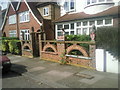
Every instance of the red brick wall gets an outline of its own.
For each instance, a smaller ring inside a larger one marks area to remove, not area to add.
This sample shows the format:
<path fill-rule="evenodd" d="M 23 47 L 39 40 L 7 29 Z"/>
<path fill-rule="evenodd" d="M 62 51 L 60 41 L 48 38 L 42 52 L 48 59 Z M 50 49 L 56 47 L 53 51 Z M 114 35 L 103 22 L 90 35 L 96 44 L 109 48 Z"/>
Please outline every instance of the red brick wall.
<path fill-rule="evenodd" d="M 24 3 L 26 2 L 21 2 L 20 7 L 19 5 L 19 10 L 17 11 L 18 13 L 29 10 L 26 4 Z"/>
<path fill-rule="evenodd" d="M 68 57 L 67 60 L 68 60 L 70 64 L 80 65 L 84 67 L 95 68 L 94 65 L 95 67 L 95 61 L 94 63 L 95 59 L 94 60 L 95 56 L 94 53 L 95 55 L 95 45 L 91 45 L 93 46 L 90 46 L 90 51 L 91 55 L 90 53 L 91 58 L 94 58 L 92 59 L 83 59 L 71 57 Z M 56 51 L 58 52 L 45 52 L 44 48 L 42 52 L 41 53 L 41 57 L 40 55 L 41 59 L 44 59 L 52 61 L 56 61 L 57 62 L 61 60 L 62 59 L 61 55 L 65 52 L 65 45 L 63 44 L 57 43 L 57 47 Z M 84 49 L 82 51 L 80 46 L 79 48 L 78 46 L 78 51 L 80 48 L 81 52 L 85 52 Z M 68 51 L 72 50 L 70 49 L 72 48 L 66 48 L 71 50 L 66 50 Z M 72 47 L 73 50 L 76 48 Z"/>
<path fill-rule="evenodd" d="M 7 16 L 13 15 L 17 13 L 13 10 L 13 9 L 11 5 L 10 4 Z"/>
<path fill-rule="evenodd" d="M 114 27 L 118 27 L 119 25 L 119 20 L 120 18 L 113 18 L 113 25 Z"/>

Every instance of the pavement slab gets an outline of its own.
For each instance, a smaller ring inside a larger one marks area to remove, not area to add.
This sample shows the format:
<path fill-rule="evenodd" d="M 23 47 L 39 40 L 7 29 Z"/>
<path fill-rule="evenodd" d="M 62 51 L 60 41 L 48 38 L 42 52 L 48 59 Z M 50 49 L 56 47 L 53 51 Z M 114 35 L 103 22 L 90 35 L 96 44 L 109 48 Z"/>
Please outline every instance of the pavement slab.
<path fill-rule="evenodd" d="M 19 73 L 24 76 L 29 78 L 36 82 L 45 86 L 46 84 L 46 87 L 55 88 L 113 88 L 118 88 L 118 74 L 102 72 L 99 72 L 95 70 L 83 68 L 82 67 L 78 67 L 67 65 L 61 65 L 58 63 L 47 61 L 40 60 L 40 58 L 34 58 L 30 59 L 26 57 L 12 55 L 8 55 L 8 56 L 11 60 L 13 65 L 12 70 L 13 70 Z M 87 78 L 75 75 L 76 74 L 81 74 L 93 76 L 95 77 L 91 79 L 87 79 Z"/>
<path fill-rule="evenodd" d="M 39 75 L 37 76 L 40 77 L 41 77 L 52 82 L 56 82 L 57 81 L 68 77 L 74 74 L 69 72 L 64 71 L 64 72 L 53 70 L 50 71 Z"/>

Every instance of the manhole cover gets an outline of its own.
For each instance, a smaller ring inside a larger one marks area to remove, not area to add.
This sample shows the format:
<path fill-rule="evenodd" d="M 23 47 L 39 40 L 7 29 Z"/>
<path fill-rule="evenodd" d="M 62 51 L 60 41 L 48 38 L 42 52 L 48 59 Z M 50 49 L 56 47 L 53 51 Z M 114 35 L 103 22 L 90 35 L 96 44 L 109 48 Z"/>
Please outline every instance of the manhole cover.
<path fill-rule="evenodd" d="M 95 77 L 87 74 L 81 73 L 77 73 L 74 75 L 85 78 L 90 79 L 94 78 Z"/>

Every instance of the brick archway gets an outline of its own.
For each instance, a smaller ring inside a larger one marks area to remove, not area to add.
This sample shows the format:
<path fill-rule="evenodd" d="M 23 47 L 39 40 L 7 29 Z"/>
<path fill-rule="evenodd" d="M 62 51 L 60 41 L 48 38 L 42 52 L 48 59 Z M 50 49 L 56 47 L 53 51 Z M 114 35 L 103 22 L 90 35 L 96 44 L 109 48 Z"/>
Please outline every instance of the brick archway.
<path fill-rule="evenodd" d="M 56 46 L 51 44 L 46 44 L 43 49 L 43 51 L 46 51 L 47 48 L 51 48 L 55 51 L 53 52 L 57 52 Z"/>
<path fill-rule="evenodd" d="M 25 43 L 22 47 L 23 50 L 26 46 L 29 47 L 30 50 L 32 50 L 31 46 L 29 44 Z"/>
<path fill-rule="evenodd" d="M 71 45 L 73 46 L 69 46 L 67 49 L 67 53 L 68 55 L 70 51 L 74 50 L 78 50 L 86 57 L 88 57 L 88 54 L 84 48 L 78 45 Z"/>

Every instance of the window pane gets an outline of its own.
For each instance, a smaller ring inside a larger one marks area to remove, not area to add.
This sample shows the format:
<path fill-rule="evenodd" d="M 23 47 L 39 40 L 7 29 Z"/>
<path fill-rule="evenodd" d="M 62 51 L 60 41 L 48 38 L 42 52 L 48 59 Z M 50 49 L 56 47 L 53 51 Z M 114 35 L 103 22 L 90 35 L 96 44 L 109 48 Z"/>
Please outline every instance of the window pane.
<path fill-rule="evenodd" d="M 16 15 L 13 15 L 9 16 L 9 24 L 15 24 L 16 22 Z"/>
<path fill-rule="evenodd" d="M 93 33 L 92 32 L 92 28 L 93 27 L 89 28 L 89 34 Z"/>
<path fill-rule="evenodd" d="M 48 15 L 49 13 L 49 9 L 48 8 L 44 8 L 43 12 L 44 10 L 44 15 Z"/>
<path fill-rule="evenodd" d="M 96 0 L 92 0 L 92 3 L 96 3 Z"/>
<path fill-rule="evenodd" d="M 64 5 L 64 9 L 67 11 L 69 11 L 69 2 L 65 2 Z"/>
<path fill-rule="evenodd" d="M 65 35 L 69 35 L 69 32 L 65 32 Z"/>
<path fill-rule="evenodd" d="M 87 28 L 83 28 L 83 35 L 86 35 L 87 33 Z"/>
<path fill-rule="evenodd" d="M 104 2 L 106 0 L 99 0 L 99 2 Z"/>
<path fill-rule="evenodd" d="M 84 23 L 83 21 L 83 26 L 87 26 L 87 21 L 85 21 Z"/>
<path fill-rule="evenodd" d="M 77 34 L 81 34 L 81 28 L 78 28 L 77 30 Z"/>
<path fill-rule="evenodd" d="M 109 1 L 114 1 L 112 0 L 106 0 Z"/>
<path fill-rule="evenodd" d="M 70 5 L 70 9 L 74 9 L 75 5 L 75 4 L 74 0 L 71 0 Z"/>
<path fill-rule="evenodd" d="M 103 20 L 97 20 L 97 25 L 103 25 Z"/>
<path fill-rule="evenodd" d="M 74 29 L 74 23 L 71 23 L 71 29 Z"/>
<path fill-rule="evenodd" d="M 23 38 L 23 40 L 30 40 L 30 37 L 29 30 L 21 30 L 20 33 L 20 38 L 22 39 Z M 23 36 L 24 37 L 22 37 L 22 36 Z"/>
<path fill-rule="evenodd" d="M 64 25 L 64 29 L 69 29 L 69 23 L 68 25 Z"/>
<path fill-rule="evenodd" d="M 58 36 L 63 36 L 63 33 L 62 32 L 58 32 Z"/>
<path fill-rule="evenodd" d="M 57 25 L 57 30 L 61 30 L 63 28 L 62 25 Z"/>
<path fill-rule="evenodd" d="M 91 4 L 90 3 L 90 0 L 87 0 L 87 5 Z"/>
<path fill-rule="evenodd" d="M 81 22 L 77 22 L 77 27 L 81 26 Z"/>
<path fill-rule="evenodd" d="M 89 24 L 90 26 L 95 25 L 95 21 L 90 21 Z"/>
<path fill-rule="evenodd" d="M 17 35 L 17 34 L 16 30 L 12 30 L 10 31 L 9 32 L 9 37 L 16 37 Z"/>
<path fill-rule="evenodd" d="M 24 11 L 26 12 L 23 12 L 19 14 L 19 18 L 20 22 L 26 22 L 30 20 L 29 11 Z"/>
<path fill-rule="evenodd" d="M 105 24 L 112 24 L 112 19 L 105 19 Z"/>
<path fill-rule="evenodd" d="M 74 35 L 74 31 L 71 31 L 70 34 L 73 35 Z"/>

